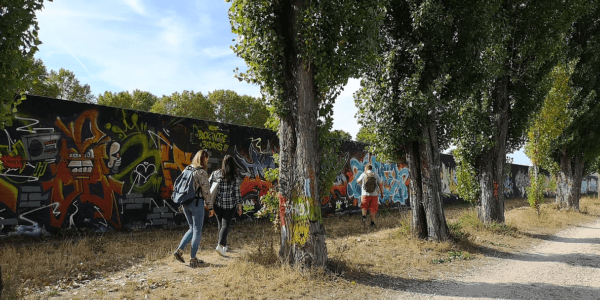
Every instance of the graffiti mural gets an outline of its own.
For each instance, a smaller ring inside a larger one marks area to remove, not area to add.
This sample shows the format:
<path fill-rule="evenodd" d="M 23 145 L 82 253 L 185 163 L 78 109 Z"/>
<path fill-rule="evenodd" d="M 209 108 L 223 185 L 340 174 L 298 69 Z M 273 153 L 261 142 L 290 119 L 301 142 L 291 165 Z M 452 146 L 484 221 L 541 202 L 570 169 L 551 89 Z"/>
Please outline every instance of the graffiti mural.
<path fill-rule="evenodd" d="M 457 192 L 457 187 L 458 183 L 457 176 L 455 170 L 456 169 L 451 166 L 447 166 L 446 164 L 442 163 L 442 172 L 441 176 L 442 180 L 442 190 L 443 192 L 446 196 L 455 195 L 459 192 Z"/>
<path fill-rule="evenodd" d="M 260 200 L 276 183 L 265 180 L 265 170 L 278 167 L 273 155 L 279 152 L 277 134 L 268 130 L 108 107 L 33 96 L 28 96 L 15 115 L 13 125 L 0 132 L 0 233 L 15 232 L 19 234 L 40 234 L 65 228 L 102 230 L 186 224 L 185 218 L 170 199 L 173 183 L 198 150 L 207 149 L 210 154 L 208 169 L 209 173 L 219 168 L 222 158 L 227 154 L 234 156 L 242 182 L 241 191 L 244 203 L 244 218 L 252 218 L 261 208 Z M 359 209 L 361 189 L 356 180 L 362 174 L 367 163 L 371 164 L 383 182 L 384 196 L 379 200 L 383 208 L 406 208 L 410 203 L 408 188 L 410 176 L 406 165 L 380 162 L 378 158 L 366 152 L 364 144 L 345 140 L 339 150 L 340 168 L 327 197 L 320 199 L 322 215 L 353 212 Z M 529 171 L 527 166 L 511 165 L 511 173 L 503 184 L 506 197 L 524 197 L 529 180 Z M 457 193 L 456 165 L 451 155 L 441 154 L 441 175 L 445 202 L 458 200 Z M 309 212 L 307 204 L 301 201 L 282 210 L 302 212 L 294 232 L 304 232 L 307 218 L 318 218 L 315 212 Z M 598 191 L 598 177 L 587 176 L 581 192 L 593 193 Z"/>
<path fill-rule="evenodd" d="M 529 185 L 530 184 L 530 180 L 528 172 L 524 172 L 520 170 L 519 170 L 515 176 L 515 187 L 516 187 L 518 191 L 518 195 L 522 197 L 526 197 L 527 193 L 526 189 Z"/>
<path fill-rule="evenodd" d="M 390 164 L 378 162 L 376 157 L 368 154 L 367 154 L 361 159 L 352 158 L 350 161 L 351 177 L 348 181 L 347 188 L 347 195 L 351 196 L 359 202 L 360 204 L 361 186 L 356 182 L 361 174 L 364 173 L 364 166 L 369 163 L 373 165 L 373 170 L 383 182 L 384 192 L 383 198 L 379 199 L 380 204 L 386 204 L 399 203 L 405 205 L 408 198 L 408 185 L 409 174 L 407 166 L 398 164 Z"/>
<path fill-rule="evenodd" d="M 588 192 L 591 193 L 598 193 L 598 178 L 595 178 L 590 176 L 589 178 L 588 176 Z"/>

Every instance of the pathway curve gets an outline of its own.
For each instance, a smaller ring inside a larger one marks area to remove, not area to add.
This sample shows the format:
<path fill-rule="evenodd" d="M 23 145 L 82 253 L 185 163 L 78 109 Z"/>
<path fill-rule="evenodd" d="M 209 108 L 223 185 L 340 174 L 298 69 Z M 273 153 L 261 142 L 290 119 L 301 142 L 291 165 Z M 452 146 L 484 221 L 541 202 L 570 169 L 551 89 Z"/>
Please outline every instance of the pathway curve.
<path fill-rule="evenodd" d="M 600 299 L 600 219 L 597 222 L 571 228 L 552 236 L 542 236 L 546 241 L 524 252 L 515 254 L 507 253 L 499 253 L 497 257 L 490 258 L 488 263 L 477 267 L 464 274 L 449 280 L 440 280 L 419 284 L 400 293 L 397 299 L 522 299 Z"/>

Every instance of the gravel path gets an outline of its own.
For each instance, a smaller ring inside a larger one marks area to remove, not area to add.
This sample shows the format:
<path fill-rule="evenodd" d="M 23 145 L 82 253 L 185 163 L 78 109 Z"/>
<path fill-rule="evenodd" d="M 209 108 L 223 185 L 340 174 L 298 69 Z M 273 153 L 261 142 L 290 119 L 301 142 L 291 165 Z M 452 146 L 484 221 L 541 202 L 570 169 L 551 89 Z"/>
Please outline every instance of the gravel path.
<path fill-rule="evenodd" d="M 501 253 L 496 257 L 490 257 L 489 262 L 451 280 L 440 280 L 432 282 L 419 284 L 400 294 L 397 299 L 530 299 L 600 299 L 600 220 L 594 223 L 567 229 L 553 236 L 542 236 L 546 241 L 524 252 L 515 254 Z"/>
<path fill-rule="evenodd" d="M 290 299 L 308 298 L 313 299 L 555 299 L 600 299 L 600 219 L 594 223 L 574 227 L 550 236 L 536 236 L 546 241 L 521 253 L 495 252 L 486 258 L 482 264 L 458 275 L 452 275 L 433 281 L 425 281 L 399 278 L 382 274 L 372 276 L 359 284 L 369 287 L 350 290 L 338 289 L 329 290 L 324 295 L 321 288 L 304 296 L 289 295 Z M 199 285 L 198 280 L 204 282 L 207 278 L 192 276 L 188 267 L 178 263 L 169 257 L 162 262 L 149 266 L 137 266 L 114 274 L 107 278 L 91 280 L 79 286 L 52 291 L 53 287 L 47 287 L 46 291 L 30 295 L 24 299 L 123 299 L 119 291 L 129 288 L 140 291 L 149 299 L 166 299 L 148 292 L 161 287 L 180 289 Z M 211 251 L 211 255 L 203 256 L 214 268 L 224 263 L 231 263 L 231 259 L 223 259 Z M 194 271 L 200 274 L 206 273 L 209 278 L 209 269 Z M 173 279 L 174 272 L 178 274 L 177 279 Z M 190 296 L 197 293 L 190 290 Z"/>

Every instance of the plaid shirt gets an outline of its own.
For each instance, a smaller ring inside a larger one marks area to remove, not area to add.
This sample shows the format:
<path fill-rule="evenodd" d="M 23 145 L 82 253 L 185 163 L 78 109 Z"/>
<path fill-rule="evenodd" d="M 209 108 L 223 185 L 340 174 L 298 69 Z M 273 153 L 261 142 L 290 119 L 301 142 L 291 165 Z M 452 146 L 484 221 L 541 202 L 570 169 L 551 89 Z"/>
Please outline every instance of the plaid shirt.
<path fill-rule="evenodd" d="M 233 181 L 226 181 L 222 180 L 221 170 L 215 170 L 211 175 L 209 179 L 211 187 L 214 182 L 220 182 L 217 194 L 215 198 L 215 205 L 219 206 L 220 208 L 228 210 L 231 209 L 235 209 L 237 204 L 242 204 L 242 199 L 240 189 L 241 184 L 241 180 L 239 177 L 235 176 Z"/>

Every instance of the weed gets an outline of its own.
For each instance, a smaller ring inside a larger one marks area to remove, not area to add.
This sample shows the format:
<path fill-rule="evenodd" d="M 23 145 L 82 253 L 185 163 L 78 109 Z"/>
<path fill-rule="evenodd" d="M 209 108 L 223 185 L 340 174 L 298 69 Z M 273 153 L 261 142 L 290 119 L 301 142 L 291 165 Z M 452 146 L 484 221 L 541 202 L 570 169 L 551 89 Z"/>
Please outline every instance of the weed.
<path fill-rule="evenodd" d="M 501 243 L 496 243 L 491 241 L 483 240 L 481 241 L 484 243 L 486 243 L 494 246 L 509 247 L 507 244 Z"/>
<path fill-rule="evenodd" d="M 449 262 L 464 260 L 469 260 L 473 258 L 474 257 L 470 254 L 466 252 L 458 251 L 448 251 L 446 257 L 438 258 L 432 260 L 431 263 L 436 264 L 440 264 L 444 263 Z"/>
<path fill-rule="evenodd" d="M 258 247 L 250 251 L 245 254 L 245 259 L 247 262 L 251 262 L 259 264 L 266 266 L 274 266 L 280 263 L 277 251 L 275 251 L 275 247 L 273 239 L 269 240 L 265 240 L 259 241 Z"/>

